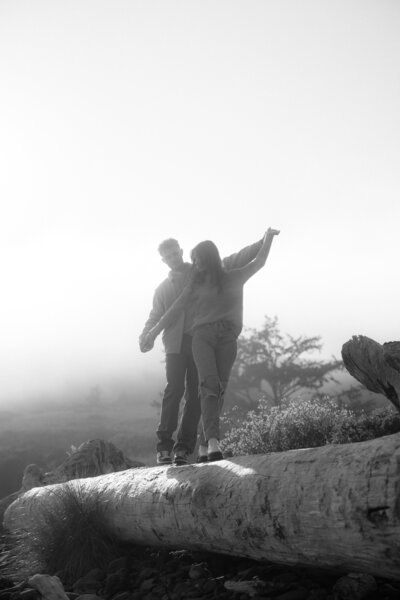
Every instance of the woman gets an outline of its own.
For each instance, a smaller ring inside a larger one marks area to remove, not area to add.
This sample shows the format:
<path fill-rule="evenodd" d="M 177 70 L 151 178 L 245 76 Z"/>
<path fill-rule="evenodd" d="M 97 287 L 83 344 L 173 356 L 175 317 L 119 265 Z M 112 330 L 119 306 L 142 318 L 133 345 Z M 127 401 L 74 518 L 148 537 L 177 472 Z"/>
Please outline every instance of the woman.
<path fill-rule="evenodd" d="M 274 236 L 279 234 L 278 230 L 269 228 L 264 236 L 262 245 L 256 257 L 246 265 L 240 268 L 229 270 L 223 268 L 218 250 L 214 243 L 208 240 L 200 243 L 191 251 L 191 258 L 194 268 L 191 280 L 182 293 L 153 329 L 148 332 L 145 343 L 152 344 L 159 333 L 176 319 L 183 310 L 189 311 L 193 318 L 193 332 L 192 349 L 199 376 L 202 419 L 202 431 L 200 435 L 199 462 L 220 460 L 223 458 L 219 445 L 219 420 L 223 402 L 223 397 L 237 353 L 237 339 L 243 327 L 243 287 L 246 281 L 265 265 Z"/>

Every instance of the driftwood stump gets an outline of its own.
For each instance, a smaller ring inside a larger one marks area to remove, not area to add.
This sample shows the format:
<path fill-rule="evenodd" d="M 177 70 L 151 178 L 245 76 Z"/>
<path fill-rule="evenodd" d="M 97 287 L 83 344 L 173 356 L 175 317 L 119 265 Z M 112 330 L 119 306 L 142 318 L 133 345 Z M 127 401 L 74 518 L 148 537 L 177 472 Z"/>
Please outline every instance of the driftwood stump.
<path fill-rule="evenodd" d="M 400 411 L 400 342 L 397 341 L 381 344 L 365 336 L 353 336 L 352 339 L 345 343 L 342 348 L 342 355 L 343 361 L 349 373 L 364 385 L 368 390 L 385 395 L 396 408 Z"/>
<path fill-rule="evenodd" d="M 51 471 L 45 472 L 35 464 L 28 465 L 24 470 L 20 490 L 0 500 L 0 532 L 1 530 L 1 523 L 6 508 L 22 494 L 33 488 L 58 483 L 66 482 L 71 480 L 95 476 L 142 466 L 140 462 L 130 460 L 113 443 L 99 439 L 93 439 L 82 443 L 78 448 L 72 447 L 64 461 L 57 467 Z"/>

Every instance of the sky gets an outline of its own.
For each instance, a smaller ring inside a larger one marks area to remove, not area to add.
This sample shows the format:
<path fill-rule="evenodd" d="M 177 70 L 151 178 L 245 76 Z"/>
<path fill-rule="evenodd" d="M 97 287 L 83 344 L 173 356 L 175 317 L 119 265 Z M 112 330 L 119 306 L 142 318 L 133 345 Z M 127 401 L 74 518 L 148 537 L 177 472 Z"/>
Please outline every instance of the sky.
<path fill-rule="evenodd" d="M 261 238 L 268 226 L 280 229 L 265 267 L 245 285 L 244 326 L 261 328 L 265 316 L 277 317 L 282 331 L 294 336 L 322 336 L 322 358 L 339 357 L 342 345 L 354 335 L 366 335 L 381 343 L 400 339 L 398 258 L 400 211 L 400 2 L 394 0 L 7 0 L 0 0 L 0 262 L 2 286 L 0 308 L 0 408 L 20 400 L 66 393 L 73 386 L 84 389 L 109 381 L 142 382 L 155 386 L 163 385 L 163 359 L 161 339 L 150 354 L 140 354 L 137 340 L 150 310 L 154 289 L 168 273 L 156 250 L 161 239 L 177 237 L 188 261 L 191 248 L 201 240 L 212 239 L 224 257 Z"/>

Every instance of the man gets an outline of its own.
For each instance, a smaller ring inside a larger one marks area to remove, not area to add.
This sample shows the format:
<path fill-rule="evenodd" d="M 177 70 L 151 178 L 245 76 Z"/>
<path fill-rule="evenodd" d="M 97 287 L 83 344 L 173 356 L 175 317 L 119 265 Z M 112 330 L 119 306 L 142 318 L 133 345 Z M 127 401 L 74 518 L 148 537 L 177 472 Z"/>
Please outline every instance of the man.
<path fill-rule="evenodd" d="M 190 310 L 183 314 L 170 326 L 163 331 L 163 340 L 166 356 L 166 374 L 167 384 L 165 388 L 162 403 L 160 421 L 157 431 L 157 464 L 167 465 L 172 463 L 171 452 L 174 451 L 174 464 L 179 465 L 187 464 L 196 444 L 198 424 L 200 417 L 200 400 L 198 390 L 198 376 L 192 353 L 190 332 L 192 324 Z M 183 260 L 183 252 L 177 240 L 170 238 L 160 243 L 158 250 L 163 261 L 170 269 L 168 276 L 156 289 L 153 298 L 153 306 L 138 341 L 142 352 L 151 351 L 152 345 L 146 345 L 145 340 L 147 332 L 155 326 L 166 311 L 178 297 L 189 280 L 192 265 Z M 246 247 L 237 253 L 223 259 L 223 264 L 226 269 L 238 268 L 250 262 L 256 255 L 262 244 L 262 240 Z M 179 405 L 185 391 L 185 402 L 175 444 L 172 437 L 178 425 Z"/>

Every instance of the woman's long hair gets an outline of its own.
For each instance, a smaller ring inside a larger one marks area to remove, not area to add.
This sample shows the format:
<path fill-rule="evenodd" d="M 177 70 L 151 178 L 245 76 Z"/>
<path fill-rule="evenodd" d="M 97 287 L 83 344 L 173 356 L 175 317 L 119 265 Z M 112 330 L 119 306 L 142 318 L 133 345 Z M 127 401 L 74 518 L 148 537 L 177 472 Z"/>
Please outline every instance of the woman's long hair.
<path fill-rule="evenodd" d="M 225 273 L 217 246 L 209 239 L 199 243 L 192 249 L 190 256 L 193 263 L 196 256 L 201 262 L 205 270 L 201 272 L 194 270 L 193 277 L 193 284 L 202 283 L 204 280 L 207 273 L 210 277 L 211 283 L 217 286 L 219 290 L 221 290 L 223 278 Z"/>

